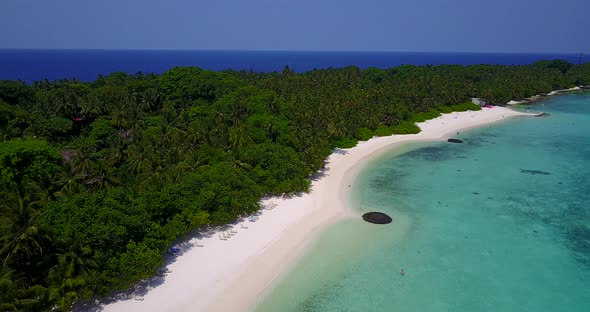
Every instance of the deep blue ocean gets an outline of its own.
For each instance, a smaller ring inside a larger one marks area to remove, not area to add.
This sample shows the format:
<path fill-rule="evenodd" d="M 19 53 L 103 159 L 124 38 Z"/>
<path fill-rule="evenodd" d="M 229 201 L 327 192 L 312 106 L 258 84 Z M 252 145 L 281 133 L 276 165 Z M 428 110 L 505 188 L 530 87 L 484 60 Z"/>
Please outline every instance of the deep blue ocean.
<path fill-rule="evenodd" d="M 31 82 L 46 79 L 53 80 L 67 78 L 75 78 L 82 81 L 93 81 L 99 75 L 106 75 L 113 72 L 125 72 L 133 75 L 138 72 L 149 73 L 161 73 L 175 66 L 195 66 L 210 70 L 253 70 L 259 72 L 281 71 L 286 65 L 298 72 L 303 72 L 316 69 L 333 67 L 337 68 L 354 65 L 363 69 L 368 67 L 389 68 L 404 64 L 423 65 L 456 64 L 462 65 L 481 64 L 522 65 L 529 64 L 542 59 L 564 59 L 572 63 L 578 63 L 578 54 L 523 54 L 457 53 L 405 52 L 297 52 L 275 51 L 189 51 L 167 50 L 38 50 L 0 49 L 0 80 L 20 80 Z"/>

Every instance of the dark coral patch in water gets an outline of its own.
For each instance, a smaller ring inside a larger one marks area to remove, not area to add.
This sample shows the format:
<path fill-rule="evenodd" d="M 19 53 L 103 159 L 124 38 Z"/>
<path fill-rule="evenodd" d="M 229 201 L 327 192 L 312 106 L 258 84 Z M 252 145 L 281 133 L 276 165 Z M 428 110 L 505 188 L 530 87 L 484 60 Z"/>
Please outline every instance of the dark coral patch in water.
<path fill-rule="evenodd" d="M 421 148 L 411 151 L 407 153 L 402 156 L 401 160 L 405 160 L 422 159 L 430 161 L 438 161 L 450 159 L 454 156 L 459 157 L 455 151 L 447 145 L 440 145 L 436 146 L 430 146 Z"/>
<path fill-rule="evenodd" d="M 392 222 L 392 218 L 385 214 L 380 212 L 370 212 L 363 214 L 362 219 L 363 217 L 363 220 L 370 223 L 379 224 L 387 224 Z"/>
<path fill-rule="evenodd" d="M 566 236 L 571 244 L 572 248 L 577 252 L 579 257 L 578 260 L 582 260 L 582 262 L 588 263 L 590 260 L 590 228 L 583 226 L 576 226 L 566 230 Z"/>
<path fill-rule="evenodd" d="M 545 171 L 537 170 L 520 169 L 521 173 L 527 173 L 533 175 L 550 175 L 551 173 Z"/>

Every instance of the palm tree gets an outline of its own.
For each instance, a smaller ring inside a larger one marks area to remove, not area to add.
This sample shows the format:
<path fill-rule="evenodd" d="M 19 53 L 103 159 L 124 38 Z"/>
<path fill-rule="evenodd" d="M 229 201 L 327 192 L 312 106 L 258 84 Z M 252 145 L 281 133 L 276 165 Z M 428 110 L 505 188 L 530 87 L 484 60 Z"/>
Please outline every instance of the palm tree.
<path fill-rule="evenodd" d="M 206 135 L 206 134 L 203 127 L 201 122 L 200 121 L 196 121 L 192 123 L 191 123 L 187 130 L 186 135 L 187 133 L 187 139 L 193 147 L 197 145 L 203 141 Z"/>
<path fill-rule="evenodd" d="M 87 189 L 75 179 L 69 179 L 62 187 L 59 191 L 55 192 L 54 194 L 56 198 L 61 198 L 71 196 L 85 191 Z"/>
<path fill-rule="evenodd" d="M 104 161 L 98 161 L 94 163 L 93 167 L 90 172 L 89 178 L 85 179 L 85 183 L 89 185 L 94 189 L 101 190 L 111 188 L 120 185 L 121 183 L 120 179 L 116 176 L 116 168 Z"/>
<path fill-rule="evenodd" d="M 160 107 L 162 98 L 161 94 L 157 89 L 153 88 L 148 90 L 147 90 L 142 94 L 144 94 L 141 100 L 143 103 L 142 102 L 142 107 L 143 109 L 147 109 L 149 111 L 153 111 Z"/>
<path fill-rule="evenodd" d="M 140 191 L 157 191 L 161 190 L 165 186 L 170 184 L 170 176 L 166 175 L 162 167 L 158 167 L 155 172 L 144 180 L 140 182 L 139 187 Z"/>
<path fill-rule="evenodd" d="M 241 125 L 242 121 L 247 115 L 247 109 L 246 104 L 242 103 L 242 99 L 236 99 L 232 102 L 231 107 L 231 111 L 230 115 L 232 122 L 233 127 L 237 127 Z"/>
<path fill-rule="evenodd" d="M 95 161 L 94 156 L 97 147 L 88 140 L 82 140 L 79 145 L 77 150 L 75 150 L 74 155 L 72 159 L 72 172 L 83 176 L 87 176 L 92 167 Z"/>
<path fill-rule="evenodd" d="M 252 140 L 248 133 L 247 129 L 243 126 L 237 126 L 239 127 L 230 129 L 229 134 L 229 141 L 231 149 L 235 149 L 239 150 L 252 143 Z"/>
<path fill-rule="evenodd" d="M 86 101 L 82 102 L 81 107 L 81 114 L 89 119 L 93 119 L 97 118 L 102 115 L 107 113 L 107 108 L 98 96 L 92 96 Z"/>
<path fill-rule="evenodd" d="M 19 265 L 27 265 L 29 260 L 33 258 L 34 255 L 41 254 L 43 250 L 41 245 L 38 240 L 40 233 L 36 220 L 39 215 L 36 205 L 38 205 L 38 202 L 30 202 L 24 196 L 17 195 L 17 198 L 11 201 L 8 206 L 0 206 L 0 216 L 3 222 L 9 224 L 10 231 L 0 238 L 1 247 L 0 254 L 6 261 L 19 257 Z"/>
<path fill-rule="evenodd" d="M 126 129 L 128 127 L 129 117 L 126 111 L 126 105 L 123 105 L 119 110 L 114 113 L 110 124 L 120 130 L 122 129 Z"/>
<path fill-rule="evenodd" d="M 60 198 L 76 194 L 84 191 L 85 187 L 80 182 L 86 177 L 86 173 L 82 174 L 77 172 L 78 168 L 77 170 L 72 162 L 65 162 L 64 166 L 66 174 L 64 178 L 60 180 L 58 185 L 60 186 L 59 190 L 54 192 L 51 197 Z M 92 162 L 88 161 L 85 165 L 89 168 Z"/>
<path fill-rule="evenodd" d="M 36 197 L 40 203 L 46 203 L 56 198 L 55 197 L 54 194 L 62 187 L 65 182 L 62 175 L 53 175 L 45 172 L 35 177 L 36 183 L 30 183 L 33 188 L 30 193 L 34 192 Z"/>
<path fill-rule="evenodd" d="M 161 143 L 164 147 L 168 147 L 175 146 L 177 145 L 181 137 L 183 137 L 184 133 L 184 132 L 174 126 L 164 125 L 161 128 L 161 140 L 160 145 Z"/>
<path fill-rule="evenodd" d="M 55 307 L 51 301 L 50 303 L 49 293 L 48 289 L 40 285 L 34 285 L 26 290 L 25 299 L 20 300 L 19 303 L 21 307 L 20 311 L 53 311 Z"/>
<path fill-rule="evenodd" d="M 24 287 L 22 278 L 15 274 L 15 270 L 11 269 L 4 263 L 0 268 L 0 311 L 17 311 L 20 304 L 20 298 L 22 298 L 23 292 Z"/>
<path fill-rule="evenodd" d="M 72 99 L 68 94 L 68 91 L 61 88 L 50 91 L 50 99 L 53 105 L 54 109 L 58 114 L 67 118 L 71 117 L 74 113 L 76 109 L 76 106 Z"/>
<path fill-rule="evenodd" d="M 68 244 L 70 246 L 69 250 L 57 255 L 57 264 L 49 270 L 48 279 L 50 285 L 49 290 L 49 300 L 54 303 L 53 311 L 69 311 L 73 302 L 77 300 L 80 292 L 86 283 L 85 277 L 89 274 L 89 269 L 94 269 L 98 267 L 93 258 L 93 251 L 88 247 L 81 247 L 78 243 Z"/>
<path fill-rule="evenodd" d="M 239 159 L 235 159 L 233 165 L 234 167 L 239 169 L 245 172 L 246 172 L 252 169 L 252 165 L 249 164 L 245 162 L 243 162 Z"/>
<path fill-rule="evenodd" d="M 125 151 L 127 166 L 130 172 L 136 175 L 144 174 L 152 172 L 152 163 L 149 158 L 152 154 L 153 150 L 150 146 L 143 144 L 134 144 L 129 146 L 127 150 Z"/>

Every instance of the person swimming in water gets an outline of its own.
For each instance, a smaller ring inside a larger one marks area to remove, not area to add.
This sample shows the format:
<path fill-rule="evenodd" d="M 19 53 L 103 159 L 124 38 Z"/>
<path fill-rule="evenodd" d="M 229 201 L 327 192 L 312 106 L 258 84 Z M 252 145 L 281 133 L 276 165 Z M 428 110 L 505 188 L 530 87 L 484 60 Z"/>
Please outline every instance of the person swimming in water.
<path fill-rule="evenodd" d="M 405 274 L 405 272 L 403 268 L 400 270 L 400 275 L 404 276 Z"/>

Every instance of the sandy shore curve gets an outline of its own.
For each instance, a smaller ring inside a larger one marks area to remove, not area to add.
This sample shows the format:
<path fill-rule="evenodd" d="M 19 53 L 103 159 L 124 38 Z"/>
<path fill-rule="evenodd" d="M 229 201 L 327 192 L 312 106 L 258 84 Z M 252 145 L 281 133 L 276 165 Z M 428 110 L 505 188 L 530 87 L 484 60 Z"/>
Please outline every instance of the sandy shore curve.
<path fill-rule="evenodd" d="M 347 218 L 359 217 L 350 206 L 348 189 L 363 168 L 373 159 L 405 142 L 441 140 L 468 128 L 478 127 L 516 116 L 529 115 L 503 107 L 491 107 L 479 111 L 455 112 L 418 124 L 422 130 L 419 134 L 376 137 L 349 149 L 338 149 L 326 160 L 326 168 L 312 183 L 311 191 L 304 195 L 288 198 L 274 197 L 262 201 L 269 209 L 263 209 L 256 221 L 245 220 L 223 231 L 195 238 L 183 243 L 190 248 L 167 266 L 167 273 L 162 283 L 151 289 L 143 296 L 136 295 L 128 299 L 115 302 L 102 307 L 104 311 L 250 311 L 269 288 L 303 256 L 306 250 L 318 235 L 330 225 Z"/>

